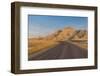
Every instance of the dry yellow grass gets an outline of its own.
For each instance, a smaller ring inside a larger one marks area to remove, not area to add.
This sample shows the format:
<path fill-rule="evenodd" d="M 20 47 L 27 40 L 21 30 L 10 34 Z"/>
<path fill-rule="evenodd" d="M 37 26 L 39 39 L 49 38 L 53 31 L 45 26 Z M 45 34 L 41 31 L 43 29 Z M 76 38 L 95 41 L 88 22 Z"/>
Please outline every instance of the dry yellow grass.
<path fill-rule="evenodd" d="M 82 48 L 87 49 L 88 48 L 88 44 L 86 43 L 84 44 L 76 42 L 70 42 Z"/>
<path fill-rule="evenodd" d="M 28 53 L 29 55 L 36 52 L 40 51 L 44 49 L 49 48 L 55 45 L 57 45 L 57 42 L 50 40 L 43 40 L 33 39 L 29 39 L 28 42 Z"/>
<path fill-rule="evenodd" d="M 86 44 L 75 44 L 81 47 L 82 48 L 87 49 L 88 47 L 88 45 Z"/>

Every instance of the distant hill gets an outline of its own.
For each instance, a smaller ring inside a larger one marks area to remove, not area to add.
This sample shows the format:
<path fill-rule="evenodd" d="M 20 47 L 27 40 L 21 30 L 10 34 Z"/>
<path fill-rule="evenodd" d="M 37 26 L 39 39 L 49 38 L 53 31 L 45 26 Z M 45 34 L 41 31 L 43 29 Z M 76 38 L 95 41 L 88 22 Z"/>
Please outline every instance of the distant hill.
<path fill-rule="evenodd" d="M 43 37 L 36 38 L 32 38 L 32 39 L 39 40 L 49 40 L 58 41 L 71 40 L 87 40 L 88 38 L 88 34 L 87 30 L 83 29 L 78 29 L 78 30 L 72 27 L 65 27 L 65 28 L 58 30 L 55 32 L 47 36 Z"/>
<path fill-rule="evenodd" d="M 66 27 L 66 28 L 59 30 L 53 33 L 52 34 L 45 37 L 43 38 L 39 38 L 41 39 L 52 40 L 56 41 L 69 40 L 87 40 L 88 36 L 87 33 L 88 35 L 87 30 L 77 30 L 74 28 L 70 27 Z"/>

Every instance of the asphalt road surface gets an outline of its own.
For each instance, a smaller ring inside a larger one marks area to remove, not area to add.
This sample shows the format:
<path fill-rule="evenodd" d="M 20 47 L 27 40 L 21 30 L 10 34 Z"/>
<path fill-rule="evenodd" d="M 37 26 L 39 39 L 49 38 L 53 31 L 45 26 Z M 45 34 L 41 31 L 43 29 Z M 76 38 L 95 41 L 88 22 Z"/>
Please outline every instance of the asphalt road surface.
<path fill-rule="evenodd" d="M 88 54 L 88 51 L 87 50 L 80 47 L 74 44 L 67 42 L 61 41 L 63 42 L 61 42 L 57 45 L 53 47 L 48 49 L 44 49 L 43 51 L 38 52 L 31 55 L 30 55 L 28 59 L 31 60 L 47 60 L 60 59 L 76 59 L 83 58 L 87 58 Z"/>

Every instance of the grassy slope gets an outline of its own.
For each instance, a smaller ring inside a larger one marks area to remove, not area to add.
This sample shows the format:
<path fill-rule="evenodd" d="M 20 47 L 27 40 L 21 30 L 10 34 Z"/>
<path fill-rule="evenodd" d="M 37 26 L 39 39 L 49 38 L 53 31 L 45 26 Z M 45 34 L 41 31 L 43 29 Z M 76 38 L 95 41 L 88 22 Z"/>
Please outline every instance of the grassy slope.
<path fill-rule="evenodd" d="M 53 46 L 57 45 L 57 42 L 50 40 L 36 40 L 32 39 L 34 40 L 30 39 L 28 43 L 28 53 L 29 55 L 36 52 L 40 51 L 44 49 L 49 48 Z"/>

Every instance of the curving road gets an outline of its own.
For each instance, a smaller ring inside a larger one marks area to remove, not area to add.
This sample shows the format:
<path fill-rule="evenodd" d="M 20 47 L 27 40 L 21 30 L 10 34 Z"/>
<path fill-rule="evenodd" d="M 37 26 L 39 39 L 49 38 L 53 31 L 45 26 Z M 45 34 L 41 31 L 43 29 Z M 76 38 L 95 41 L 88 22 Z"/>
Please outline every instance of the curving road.
<path fill-rule="evenodd" d="M 44 50 L 33 54 L 29 56 L 29 60 L 45 60 L 58 59 L 72 59 L 79 58 L 77 59 L 82 58 L 87 58 L 88 54 L 88 51 L 87 50 L 82 48 L 78 46 L 68 42 L 63 41 L 61 42 L 57 45 L 51 48 L 47 49 Z"/>

